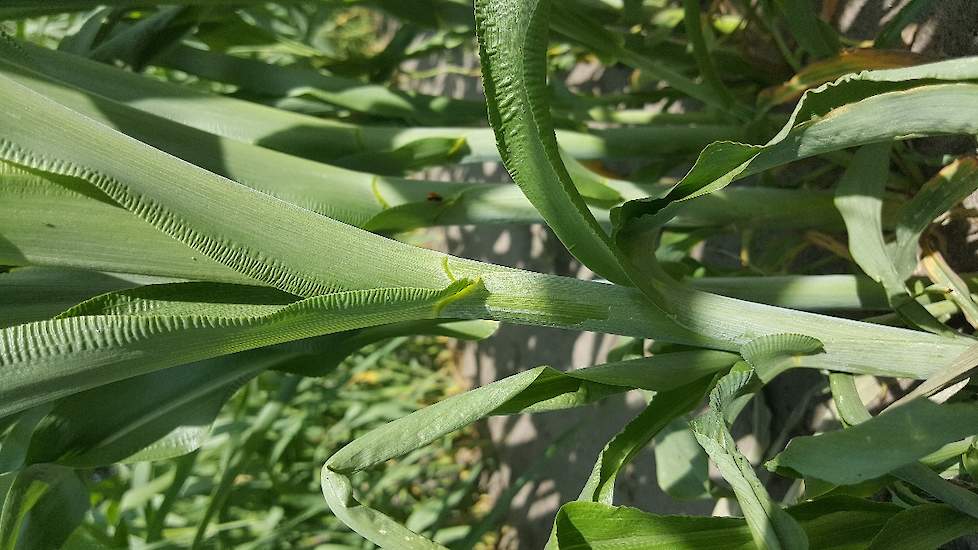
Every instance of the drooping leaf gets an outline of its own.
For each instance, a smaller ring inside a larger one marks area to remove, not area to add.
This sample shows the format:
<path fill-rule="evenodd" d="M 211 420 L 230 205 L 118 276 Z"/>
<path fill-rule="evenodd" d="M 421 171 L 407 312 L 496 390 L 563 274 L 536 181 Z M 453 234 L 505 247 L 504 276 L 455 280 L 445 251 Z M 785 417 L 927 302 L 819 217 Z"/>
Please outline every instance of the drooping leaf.
<path fill-rule="evenodd" d="M 585 404 L 593 399 L 632 387 L 649 386 L 650 376 L 654 377 L 658 366 L 678 365 L 685 361 L 696 365 L 695 354 L 666 354 L 638 360 L 646 364 L 642 370 L 613 364 L 564 373 L 545 367 L 533 369 L 440 402 L 372 431 L 343 448 L 327 460 L 322 472 L 323 491 L 332 511 L 346 524 L 369 540 L 385 548 L 442 548 L 402 526 L 388 516 L 357 501 L 349 477 L 356 472 L 374 466 L 428 444 L 438 438 L 491 414 L 510 414 L 525 411 L 539 411 Z M 721 369 L 736 357 L 725 353 L 725 357 L 715 356 L 715 368 Z M 632 370 L 628 378 L 613 373 L 621 368 Z M 613 380 L 612 386 L 588 380 Z"/>
<path fill-rule="evenodd" d="M 599 454 L 590 475 L 577 500 L 601 502 L 609 505 L 613 502 L 615 483 L 620 472 L 644 448 L 651 442 L 654 437 L 674 419 L 693 410 L 701 402 L 713 383 L 712 379 L 704 379 L 680 388 L 676 388 L 671 391 L 657 393 L 646 408 L 609 441 Z"/>
<path fill-rule="evenodd" d="M 846 223 L 849 240 L 849 250 L 853 258 L 866 274 L 883 286 L 890 295 L 907 293 L 904 285 L 887 254 L 882 232 L 882 201 L 889 174 L 889 156 L 891 147 L 888 142 L 861 147 L 856 153 L 847 171 L 838 184 L 836 190 L 835 203 Z"/>
<path fill-rule="evenodd" d="M 966 489 L 953 484 L 943 478 L 924 464 L 915 462 L 895 469 L 892 475 L 915 486 L 940 499 L 960 511 L 978 518 L 978 496 Z M 850 427 L 869 421 L 872 417 L 861 401 L 852 376 L 834 372 L 830 377 L 833 398 L 842 420 Z"/>
<path fill-rule="evenodd" d="M 917 399 L 904 406 L 896 408 L 846 430 L 830 432 L 815 436 L 793 438 L 785 450 L 768 463 L 769 469 L 784 469 L 839 485 L 851 485 L 884 475 L 918 460 L 949 442 L 956 441 L 976 433 L 975 425 L 978 420 L 978 409 L 969 404 L 952 404 L 938 405 L 925 399 Z"/>
<path fill-rule="evenodd" d="M 896 217 L 895 242 L 890 245 L 888 251 L 900 277 L 905 279 L 910 276 L 917 266 L 917 248 L 920 237 L 933 220 L 954 206 L 978 188 L 978 160 L 974 157 L 961 157 L 950 163 L 924 184 L 913 198 L 903 206 Z"/>
<path fill-rule="evenodd" d="M 680 203 L 725 187 L 733 181 L 792 161 L 844 148 L 897 139 L 913 135 L 974 133 L 978 127 L 978 114 L 959 107 L 972 103 L 968 98 L 976 93 L 974 85 L 965 83 L 978 78 L 978 59 L 964 58 L 897 69 L 868 71 L 848 76 L 806 92 L 781 131 L 765 145 L 749 145 L 731 142 L 718 142 L 706 147 L 688 174 L 662 198 L 628 202 L 622 208 L 620 225 L 626 226 L 648 216 L 647 222 L 659 224 L 676 213 Z"/>

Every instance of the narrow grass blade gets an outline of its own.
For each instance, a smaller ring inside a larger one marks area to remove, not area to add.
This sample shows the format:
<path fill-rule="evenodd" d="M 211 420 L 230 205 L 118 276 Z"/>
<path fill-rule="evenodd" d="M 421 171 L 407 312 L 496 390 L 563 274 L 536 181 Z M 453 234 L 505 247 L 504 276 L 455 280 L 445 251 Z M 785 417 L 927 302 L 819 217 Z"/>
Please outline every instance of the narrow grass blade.
<path fill-rule="evenodd" d="M 322 470 L 323 493 L 332 510 L 342 521 L 369 540 L 385 548 L 442 548 L 400 525 L 379 511 L 365 507 L 356 500 L 349 476 L 430 443 L 436 439 L 491 414 L 505 414 L 553 409 L 555 404 L 561 408 L 590 402 L 594 396 L 649 385 L 649 376 L 653 376 L 660 365 L 696 364 L 694 357 L 683 353 L 657 356 L 640 360 L 646 365 L 626 377 L 611 374 L 621 368 L 613 364 L 563 373 L 544 366 L 529 370 L 464 394 L 447 399 L 379 428 L 356 440 L 329 458 Z M 729 354 L 714 367 L 721 368 L 737 358 Z M 590 380 L 613 380 L 612 386 Z M 675 386 L 665 386 L 655 385 L 662 389 Z"/>
<path fill-rule="evenodd" d="M 828 57 L 837 53 L 840 47 L 838 36 L 833 29 L 819 19 L 815 11 L 815 4 L 806 0 L 777 0 L 779 7 L 783 11 L 790 30 L 801 47 L 813 57 L 818 58 Z"/>
<path fill-rule="evenodd" d="M 550 0 L 478 0 L 476 4 L 476 19 L 483 73 L 483 80 L 489 107 L 489 117 L 503 162 L 516 182 L 571 253 L 596 272 L 615 282 L 621 283 L 630 280 L 610 239 L 591 214 L 561 160 L 546 98 L 546 48 L 548 40 Z"/>
<path fill-rule="evenodd" d="M 689 200 L 724 187 L 733 181 L 792 161 L 844 148 L 903 138 L 907 136 L 949 133 L 973 134 L 978 126 L 978 112 L 962 110 L 960 106 L 971 104 L 969 97 L 977 93 L 974 85 L 965 83 L 978 79 L 978 58 L 963 58 L 898 69 L 867 71 L 848 76 L 806 92 L 781 131 L 765 145 L 749 145 L 731 142 L 718 142 L 706 147 L 688 174 L 663 198 L 627 202 L 621 215 L 624 222 L 648 215 L 659 224 L 679 210 L 678 202 Z"/>
<path fill-rule="evenodd" d="M 881 143 L 862 147 L 858 150 L 845 174 L 837 186 L 835 202 L 846 223 L 849 240 L 849 249 L 853 259 L 866 274 L 883 286 L 892 307 L 914 326 L 939 334 L 950 333 L 950 329 L 940 323 L 918 302 L 910 295 L 905 283 L 906 275 L 901 275 L 889 254 L 883 236 L 882 211 L 882 196 L 885 191 L 889 169 L 890 143 Z"/>
<path fill-rule="evenodd" d="M 873 45 L 877 48 L 899 48 L 902 44 L 901 34 L 908 25 L 924 16 L 935 4 L 933 0 L 910 0 L 901 7 L 897 13 L 886 22 L 877 35 Z"/>
<path fill-rule="evenodd" d="M 960 381 L 973 372 L 978 364 L 978 344 L 974 344 L 964 351 L 949 365 L 925 381 L 899 400 L 889 406 L 894 408 L 909 404 L 915 400 L 931 396 L 945 388 Z"/>
<path fill-rule="evenodd" d="M 713 380 L 708 378 L 668 392 L 657 393 L 643 412 L 629 422 L 602 450 L 597 459 L 590 475 L 577 500 L 598 502 L 609 504 L 613 502 L 615 484 L 618 474 L 639 452 L 649 444 L 658 433 L 674 419 L 695 409 L 701 402 L 713 384 Z"/>
<path fill-rule="evenodd" d="M 978 189 L 978 158 L 970 156 L 958 158 L 943 168 L 933 177 L 924 184 L 913 198 L 901 208 L 896 217 L 897 221 L 895 228 L 896 241 L 888 246 L 888 251 L 901 278 L 908 278 L 917 267 L 917 250 L 920 237 L 931 223 L 938 217 Z"/>
<path fill-rule="evenodd" d="M 754 543 L 762 548 L 793 550 L 803 550 L 809 547 L 807 536 L 801 526 L 772 499 L 757 477 L 751 465 L 738 449 L 729 431 L 725 417 L 728 409 L 742 393 L 748 391 L 753 382 L 754 371 L 733 371 L 721 379 L 710 393 L 710 405 L 707 412 L 689 423 L 694 435 L 716 465 L 724 479 L 730 484 L 742 509 Z"/>
<path fill-rule="evenodd" d="M 734 102 L 734 98 L 723 82 L 716 67 L 713 59 L 708 49 L 703 30 L 703 20 L 699 0 L 683 0 L 683 10 L 684 14 L 683 21 L 687 36 L 692 47 L 702 80 L 711 87 L 716 97 L 729 106 Z"/>
<path fill-rule="evenodd" d="M 356 80 L 310 70 L 276 66 L 260 61 L 180 45 L 153 62 L 168 68 L 175 69 L 210 80 L 227 83 L 263 96 L 278 97 L 302 96 L 373 116 L 402 119 L 411 122 L 433 125 L 450 123 L 463 124 L 468 121 L 474 122 L 485 119 L 485 106 L 477 102 L 410 93 L 375 84 L 365 84 Z"/>
<path fill-rule="evenodd" d="M 681 547 L 685 550 L 701 550 L 754 548 L 749 528 L 743 519 L 735 518 L 655 515 L 628 507 L 616 507 L 599 503 L 574 502 L 563 505 L 556 518 L 557 548 L 571 549 L 588 548 L 599 550 L 670 550 Z M 866 546 L 900 511 L 899 506 L 845 497 L 830 497 L 788 508 L 785 512 L 795 519 L 805 532 L 813 548 L 824 550 L 849 550 Z"/>
<path fill-rule="evenodd" d="M 928 275 L 935 285 L 943 289 L 949 299 L 956 304 L 963 314 L 968 323 L 974 328 L 978 328 L 978 306 L 972 296 L 971 292 L 966 283 L 948 264 L 943 255 L 938 251 L 926 246 L 924 248 L 925 253 L 921 262 Z"/>

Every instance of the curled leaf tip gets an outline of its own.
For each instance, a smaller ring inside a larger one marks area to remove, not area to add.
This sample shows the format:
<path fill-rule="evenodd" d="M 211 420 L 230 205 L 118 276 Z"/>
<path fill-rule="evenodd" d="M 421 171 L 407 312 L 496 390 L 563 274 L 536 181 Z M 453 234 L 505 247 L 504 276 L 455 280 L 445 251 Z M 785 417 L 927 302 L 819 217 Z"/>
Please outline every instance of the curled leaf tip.
<path fill-rule="evenodd" d="M 780 333 L 760 336 L 750 341 L 740 348 L 740 354 L 754 369 L 760 379 L 766 383 L 789 368 L 804 366 L 803 357 L 817 354 L 824 351 L 823 343 L 816 338 L 802 334 L 792 333 Z"/>

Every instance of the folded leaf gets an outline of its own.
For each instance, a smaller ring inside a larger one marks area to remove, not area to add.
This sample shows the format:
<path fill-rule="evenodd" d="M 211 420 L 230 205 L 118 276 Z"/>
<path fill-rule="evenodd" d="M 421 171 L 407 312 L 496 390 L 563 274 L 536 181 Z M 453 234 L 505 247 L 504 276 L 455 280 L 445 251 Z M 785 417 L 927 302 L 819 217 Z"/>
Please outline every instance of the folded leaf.
<path fill-rule="evenodd" d="M 750 364 L 757 376 L 763 383 L 767 383 L 787 369 L 797 367 L 806 366 L 807 356 L 815 355 L 823 351 L 823 344 L 818 340 L 807 335 L 785 333 L 762 336 L 749 342 L 741 348 L 740 352 L 745 361 Z"/>
<path fill-rule="evenodd" d="M 546 97 L 546 49 L 548 40 L 550 0 L 478 0 L 476 4 L 476 29 L 479 37 L 484 86 L 489 108 L 489 116 L 502 160 L 512 177 L 571 253 L 594 271 L 615 282 L 622 283 L 629 280 L 618 252 L 605 232 L 591 214 L 561 160 Z"/>

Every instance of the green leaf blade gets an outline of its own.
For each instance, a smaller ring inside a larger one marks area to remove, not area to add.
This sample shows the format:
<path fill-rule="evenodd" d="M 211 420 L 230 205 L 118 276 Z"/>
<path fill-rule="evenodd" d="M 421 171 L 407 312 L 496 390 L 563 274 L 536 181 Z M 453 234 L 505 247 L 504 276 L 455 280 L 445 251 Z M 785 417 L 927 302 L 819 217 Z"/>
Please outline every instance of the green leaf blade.
<path fill-rule="evenodd" d="M 561 160 L 546 97 L 546 50 L 549 26 L 548 22 L 549 0 L 481 0 L 476 3 L 476 28 L 480 38 L 483 82 L 488 100 L 490 121 L 495 133 L 501 158 L 515 181 L 572 254 L 596 272 L 616 282 L 622 283 L 629 280 L 608 236 L 592 216 Z"/>
<path fill-rule="evenodd" d="M 946 444 L 974 434 L 978 419 L 978 409 L 966 404 L 938 405 L 925 399 L 918 399 L 846 430 L 793 439 L 785 450 L 767 464 L 770 469 L 784 468 L 839 485 L 851 485 L 879 477 L 916 461 Z"/>

